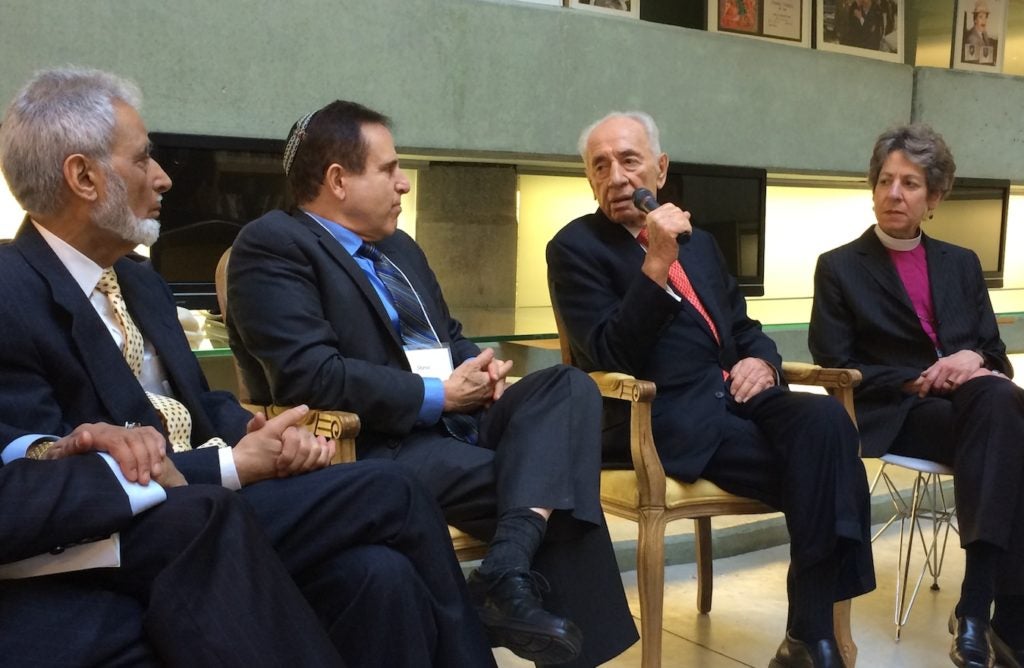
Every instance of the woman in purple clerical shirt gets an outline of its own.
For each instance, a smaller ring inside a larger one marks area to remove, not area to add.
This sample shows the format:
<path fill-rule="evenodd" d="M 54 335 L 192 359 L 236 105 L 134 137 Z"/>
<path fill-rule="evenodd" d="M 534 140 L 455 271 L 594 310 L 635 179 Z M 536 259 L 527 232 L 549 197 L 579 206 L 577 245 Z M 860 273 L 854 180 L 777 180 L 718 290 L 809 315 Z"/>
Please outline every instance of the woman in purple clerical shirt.
<path fill-rule="evenodd" d="M 815 289 L 808 343 L 816 364 L 858 369 L 864 377 L 854 395 L 863 456 L 877 457 L 889 453 L 939 462 L 953 468 L 961 546 L 966 550 L 966 564 L 960 599 L 949 620 L 949 630 L 954 636 L 949 658 L 958 666 L 1024 665 L 1024 486 L 1024 392 L 1008 379 L 1013 373 L 996 322 L 978 258 L 972 251 L 929 237 L 923 229 L 952 186 L 956 162 L 942 137 L 928 126 L 917 124 L 887 130 L 876 141 L 868 172 L 876 221 L 858 239 L 820 255 L 815 274 Z"/>

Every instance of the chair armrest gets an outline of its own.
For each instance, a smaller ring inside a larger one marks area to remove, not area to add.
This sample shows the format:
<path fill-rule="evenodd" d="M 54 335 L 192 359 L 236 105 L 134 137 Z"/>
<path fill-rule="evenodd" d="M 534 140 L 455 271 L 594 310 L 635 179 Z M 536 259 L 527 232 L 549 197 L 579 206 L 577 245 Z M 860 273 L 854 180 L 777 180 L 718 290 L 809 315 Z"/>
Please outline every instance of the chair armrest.
<path fill-rule="evenodd" d="M 856 425 L 856 419 L 854 409 L 853 390 L 863 380 L 860 370 L 852 369 L 823 367 L 813 364 L 798 362 L 783 362 L 783 373 L 788 383 L 819 386 L 825 388 L 829 394 L 841 403 Z"/>
<path fill-rule="evenodd" d="M 631 401 L 651 403 L 656 395 L 656 386 L 652 381 L 639 380 L 628 374 L 613 372 L 597 371 L 589 374 L 597 385 L 603 397 Z"/>
<path fill-rule="evenodd" d="M 356 462 L 355 440 L 361 429 L 360 419 L 356 414 L 342 411 L 311 409 L 300 424 L 314 433 L 336 441 L 337 450 L 331 464 Z M 243 407 L 253 413 L 261 411 L 269 418 L 273 418 L 291 407 L 272 405 L 263 406 L 243 403 Z"/>
<path fill-rule="evenodd" d="M 651 404 L 656 394 L 656 384 L 650 381 L 640 380 L 623 373 L 597 371 L 589 374 L 597 385 L 603 397 L 631 402 L 630 449 L 632 463 L 638 479 L 639 506 L 644 507 L 664 507 L 666 492 L 666 476 L 654 443 L 651 427 Z"/>

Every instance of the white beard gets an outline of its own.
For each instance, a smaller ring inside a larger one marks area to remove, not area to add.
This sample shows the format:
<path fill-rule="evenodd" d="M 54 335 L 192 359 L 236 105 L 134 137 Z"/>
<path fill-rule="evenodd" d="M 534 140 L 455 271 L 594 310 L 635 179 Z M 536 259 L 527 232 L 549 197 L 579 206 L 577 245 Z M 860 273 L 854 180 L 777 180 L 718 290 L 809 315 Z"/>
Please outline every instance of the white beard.
<path fill-rule="evenodd" d="M 138 245 L 150 246 L 157 240 L 160 230 L 160 222 L 154 218 L 141 219 L 134 215 L 127 201 L 127 194 L 124 180 L 109 167 L 106 172 L 108 186 L 106 199 L 98 206 L 93 215 L 93 222 L 99 227 L 114 233 L 126 241 Z"/>

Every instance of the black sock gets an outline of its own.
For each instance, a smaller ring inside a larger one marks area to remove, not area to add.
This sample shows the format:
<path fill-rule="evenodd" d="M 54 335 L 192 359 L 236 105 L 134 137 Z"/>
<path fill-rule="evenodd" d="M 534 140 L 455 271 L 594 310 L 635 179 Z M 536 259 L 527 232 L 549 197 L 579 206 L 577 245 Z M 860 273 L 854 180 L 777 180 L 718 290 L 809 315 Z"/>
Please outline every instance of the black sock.
<path fill-rule="evenodd" d="M 990 543 L 976 541 L 965 548 L 965 573 L 962 585 L 961 598 L 956 609 L 957 617 L 973 617 L 988 622 L 990 618 L 993 599 L 995 563 L 1001 549 Z"/>
<path fill-rule="evenodd" d="M 992 620 L 992 627 L 1002 640 L 1016 651 L 1024 649 L 1024 595 L 995 596 L 995 609 Z"/>
<path fill-rule="evenodd" d="M 789 605 L 790 633 L 794 638 L 807 643 L 834 638 L 833 619 L 833 610 L 838 572 L 838 561 L 834 556 L 828 558 L 793 576 Z"/>
<path fill-rule="evenodd" d="M 541 515 L 528 508 L 513 508 L 502 513 L 498 520 L 494 536 L 490 543 L 488 551 L 480 567 L 481 574 L 490 575 L 513 569 L 529 570 L 534 556 L 542 541 L 546 530 L 547 522 Z"/>

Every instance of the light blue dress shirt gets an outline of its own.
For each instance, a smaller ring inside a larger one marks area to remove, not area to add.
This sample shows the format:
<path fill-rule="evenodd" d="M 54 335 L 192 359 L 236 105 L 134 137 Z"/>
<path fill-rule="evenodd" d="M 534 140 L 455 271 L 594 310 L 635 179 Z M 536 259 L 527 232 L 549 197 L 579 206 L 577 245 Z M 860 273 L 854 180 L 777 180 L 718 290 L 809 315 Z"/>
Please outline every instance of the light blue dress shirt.
<path fill-rule="evenodd" d="M 353 259 L 364 273 L 380 299 L 390 319 L 395 332 L 401 337 L 399 318 L 390 293 L 377 275 L 371 260 L 356 253 L 364 242 L 358 235 L 339 224 L 307 211 L 303 211 L 321 225 L 345 250 Z M 417 426 L 424 426 L 436 424 L 441 416 L 444 404 L 444 388 L 441 379 L 421 377 L 424 385 L 424 400 L 418 413 Z"/>

